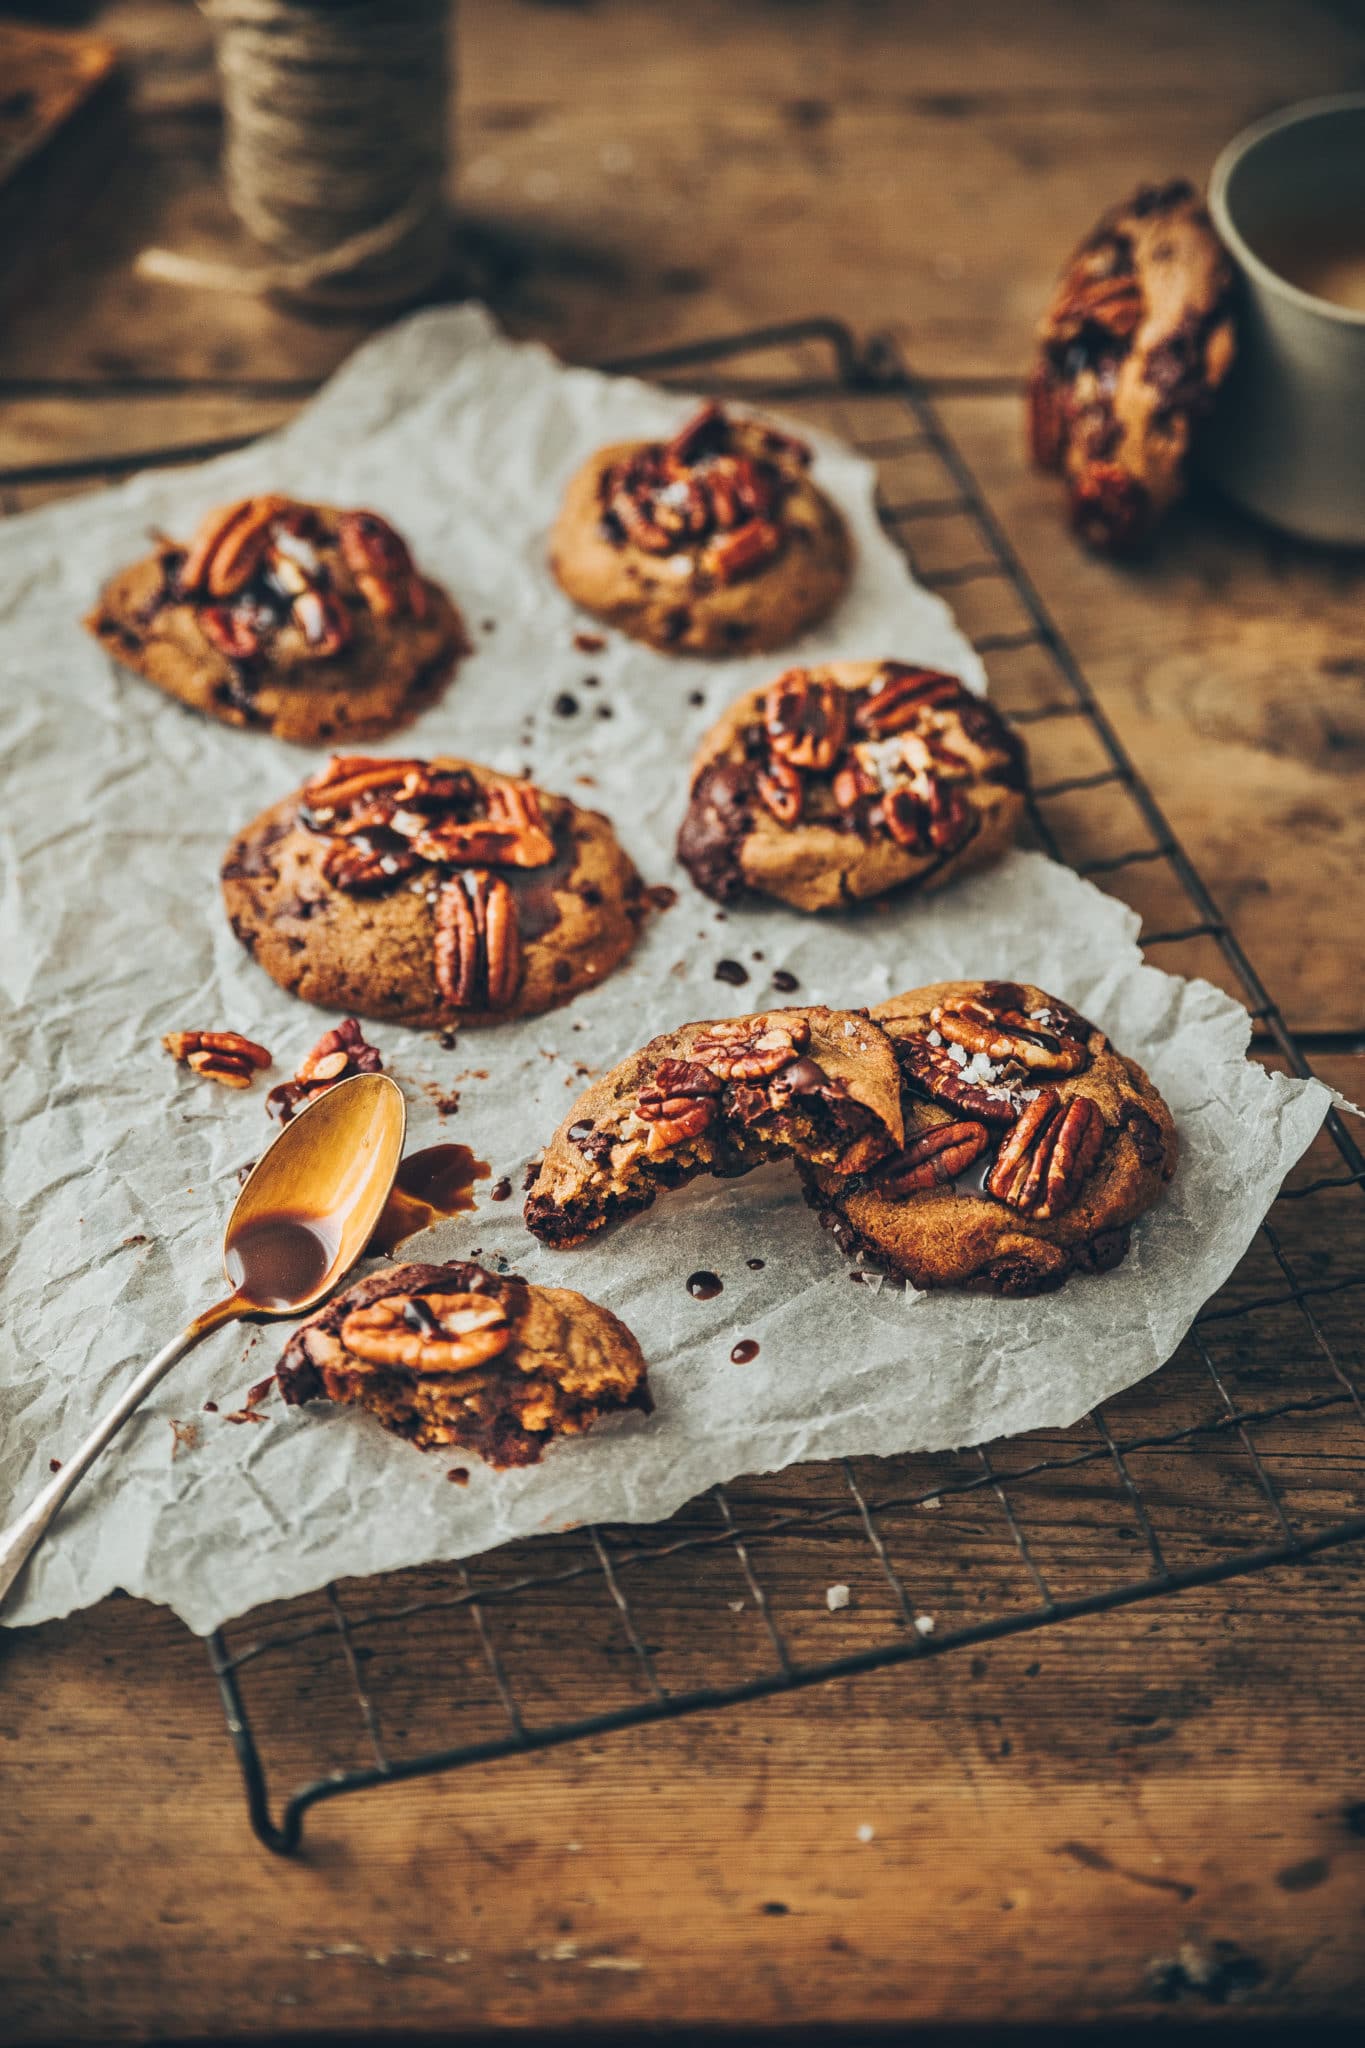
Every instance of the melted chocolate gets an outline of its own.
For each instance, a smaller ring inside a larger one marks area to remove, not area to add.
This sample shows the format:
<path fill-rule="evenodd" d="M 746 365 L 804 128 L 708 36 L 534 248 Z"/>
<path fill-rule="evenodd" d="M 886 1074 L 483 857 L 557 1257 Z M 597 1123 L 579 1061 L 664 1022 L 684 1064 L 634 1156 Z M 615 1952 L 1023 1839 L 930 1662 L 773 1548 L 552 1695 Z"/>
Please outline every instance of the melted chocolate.
<path fill-rule="evenodd" d="M 738 1364 L 746 1364 L 752 1361 L 759 1353 L 760 1346 L 757 1340 L 745 1339 L 738 1342 L 733 1348 L 730 1354 L 731 1362 Z"/>
<path fill-rule="evenodd" d="M 695 1300 L 706 1301 L 716 1298 L 723 1290 L 723 1283 L 715 1273 L 705 1270 L 700 1270 L 690 1275 L 686 1282 L 687 1291 Z"/>
<path fill-rule="evenodd" d="M 469 1147 L 454 1143 L 431 1146 L 409 1156 L 400 1165 L 394 1187 L 368 1247 L 371 1252 L 392 1253 L 406 1239 L 442 1219 L 475 1209 L 474 1184 L 492 1171 L 488 1161 L 477 1159 Z"/>
<path fill-rule="evenodd" d="M 788 970 L 782 969 L 775 969 L 772 975 L 772 983 L 775 989 L 782 993 L 789 993 L 795 991 L 799 986 L 798 978 Z"/>
<path fill-rule="evenodd" d="M 247 1223 L 234 1239 L 227 1255 L 227 1273 L 245 1300 L 261 1308 L 283 1308 L 303 1300 L 316 1291 L 325 1278 L 338 1249 L 334 1223 L 329 1231 L 328 1220 L 288 1212 L 273 1216 L 262 1216 Z"/>
<path fill-rule="evenodd" d="M 726 958 L 719 961 L 715 969 L 715 979 L 733 986 L 745 985 L 749 979 L 748 970 L 738 961 Z"/>

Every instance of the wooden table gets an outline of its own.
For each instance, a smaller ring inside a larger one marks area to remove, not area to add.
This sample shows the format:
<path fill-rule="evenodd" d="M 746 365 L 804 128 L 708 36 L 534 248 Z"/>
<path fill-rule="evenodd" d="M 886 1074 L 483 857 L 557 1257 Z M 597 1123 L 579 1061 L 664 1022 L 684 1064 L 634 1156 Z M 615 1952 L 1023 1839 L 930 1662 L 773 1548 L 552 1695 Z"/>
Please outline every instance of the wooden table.
<path fill-rule="evenodd" d="M 1363 1560 L 1348 1548 L 1317 1561 L 869 1678 L 365 1796 L 313 1815 L 305 1861 L 279 1864 L 253 1841 L 202 1649 L 170 1616 L 118 1599 L 71 1621 L 0 1639 L 0 2009 L 14 2041 L 493 2029 L 862 2026 L 1358 2015 L 1365 1995 L 1365 1741 L 1360 1712 Z M 465 0 L 460 23 L 459 192 L 472 274 L 507 326 L 589 359 L 814 311 L 896 335 L 925 376 L 1134 756 L 1329 1080 L 1361 1097 L 1360 873 L 1365 702 L 1359 565 L 1273 539 L 1208 504 L 1187 511 L 1151 563 L 1121 572 L 1083 559 L 1062 532 L 1053 491 L 1021 463 L 1018 389 L 1031 323 L 1060 257 L 1100 205 L 1144 175 L 1204 174 L 1223 138 L 1266 107 L 1365 79 L 1365 26 L 1350 8 L 1276 0 L 1217 10 L 1180 3 L 787 7 L 701 0 L 686 9 Z M 146 243 L 241 253 L 216 177 L 220 131 L 201 17 L 167 0 L 117 0 L 61 17 L 92 21 L 127 53 L 127 103 L 105 119 L 101 176 L 35 204 L 0 318 L 0 482 L 8 511 L 98 483 L 149 458 L 259 432 L 283 419 L 360 338 L 362 328 L 137 282 L 130 261 Z M 306 1691 L 273 1701 L 302 1741 L 311 1707 Z M 1283 1470 L 1321 1482 L 1321 1439 Z M 436 1650 L 420 1670 L 433 1697 L 448 1677 Z M 1342 1513 L 1360 1487 L 1342 1439 Z M 789 1567 L 821 1585 L 819 1549 Z"/>

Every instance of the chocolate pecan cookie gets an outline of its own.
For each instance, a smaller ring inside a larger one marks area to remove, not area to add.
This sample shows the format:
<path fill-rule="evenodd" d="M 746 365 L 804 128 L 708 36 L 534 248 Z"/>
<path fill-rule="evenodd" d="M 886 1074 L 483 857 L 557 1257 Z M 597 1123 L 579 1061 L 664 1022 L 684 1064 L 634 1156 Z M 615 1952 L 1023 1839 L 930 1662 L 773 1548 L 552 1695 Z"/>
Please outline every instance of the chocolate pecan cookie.
<path fill-rule="evenodd" d="M 1075 1272 L 1106 1271 L 1127 1253 L 1131 1222 L 1154 1204 L 1176 1169 L 1177 1141 L 1171 1114 L 1140 1066 L 1113 1050 L 1105 1034 L 1054 997 L 1028 983 L 963 981 L 938 984 L 888 1000 L 871 1012 L 894 1044 L 903 1079 L 904 1149 L 852 1177 L 802 1165 L 807 1195 L 843 1246 L 922 1287 L 973 1286 L 1008 1296 L 1050 1292 Z"/>
<path fill-rule="evenodd" d="M 792 1155 L 818 1166 L 833 1179 L 866 1167 L 899 1147 L 903 1135 L 896 1061 L 888 1037 L 862 1014 L 813 1007 L 776 1010 L 727 1020 L 693 1023 L 657 1038 L 586 1089 L 548 1145 L 524 1206 L 527 1225 L 545 1244 L 574 1246 L 608 1222 L 651 1206 L 659 1190 L 679 1187 L 702 1173 L 734 1178 L 775 1157 Z"/>
<path fill-rule="evenodd" d="M 835 663 L 791 670 L 768 687 L 741 697 L 705 736 L 694 763 L 691 801 L 678 838 L 678 857 L 700 889 L 724 903 L 751 889 L 808 911 L 840 908 L 902 886 L 935 889 L 955 875 L 997 859 L 1011 842 L 1024 806 L 1025 762 L 1022 745 L 991 708 L 952 676 L 892 661 Z"/>
<path fill-rule="evenodd" d="M 851 547 L 844 520 L 809 478 L 810 451 L 804 444 L 755 420 L 733 416 L 714 403 L 706 406 L 669 441 L 621 444 L 602 449 L 575 475 L 568 487 L 550 545 L 550 567 L 571 599 L 599 617 L 660 649 L 704 654 L 748 653 L 780 647 L 827 613 L 842 594 L 849 577 Z"/>
<path fill-rule="evenodd" d="M 183 702 L 230 725 L 260 727 L 287 741 L 309 742 L 377 736 L 403 723 L 442 687 L 467 645 L 460 615 L 441 588 L 416 572 L 405 543 L 378 514 L 304 503 L 266 493 L 210 512 L 187 547 L 169 541 L 112 578 L 85 625 L 116 659 Z"/>
<path fill-rule="evenodd" d="M 603 815 L 463 760 L 335 757 L 321 773 L 256 819 L 230 846 L 221 872 L 225 903 L 236 937 L 283 988 L 321 1006 L 422 1026 L 529 1016 L 554 1008 L 603 979 L 630 953 L 646 913 L 644 886 Z"/>
<path fill-rule="evenodd" d="M 1235 356 L 1231 266 L 1192 187 L 1182 180 L 1143 189 L 1104 217 L 1071 260 L 1039 329 L 1041 354 L 1028 389 L 1029 436 L 1034 463 L 1067 478 L 1074 526 L 1085 542 L 1099 551 L 1121 554 L 1141 544 L 1185 487 L 1185 463 L 1193 426 L 1208 409 Z"/>
<path fill-rule="evenodd" d="M 368 1409 L 384 1427 L 423 1450 L 454 1446 L 473 1452 L 497 1469 L 535 1464 L 555 1438 L 581 1434 L 606 1417 L 631 1408 L 650 1413 L 645 1361 L 632 1333 L 610 1312 L 576 1292 L 533 1285 L 515 1275 L 494 1275 L 473 1262 L 401 1265 L 360 1280 L 294 1332 L 276 1375 L 285 1401 L 292 1405 L 323 1398 Z"/>

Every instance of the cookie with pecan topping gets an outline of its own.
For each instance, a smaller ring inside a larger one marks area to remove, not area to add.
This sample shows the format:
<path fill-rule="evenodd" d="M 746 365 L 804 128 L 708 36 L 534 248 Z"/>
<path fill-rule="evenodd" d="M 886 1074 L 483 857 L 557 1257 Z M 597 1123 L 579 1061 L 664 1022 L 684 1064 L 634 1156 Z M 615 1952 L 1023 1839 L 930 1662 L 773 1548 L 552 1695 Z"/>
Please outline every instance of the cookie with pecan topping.
<path fill-rule="evenodd" d="M 795 438 L 711 403 L 668 440 L 613 445 L 596 453 L 571 480 L 550 543 L 550 567 L 569 597 L 596 616 L 663 651 L 718 655 L 769 650 L 785 644 L 830 611 L 847 586 L 852 547 L 841 514 L 809 478 L 810 450 Z"/>
<path fill-rule="evenodd" d="M 1032 458 L 1039 468 L 1060 473 L 1067 479 L 1073 524 L 1085 542 L 1098 551 L 1122 555 L 1141 545 L 1185 488 L 1186 459 L 1192 434 L 1230 368 L 1235 352 L 1232 269 L 1193 187 L 1181 179 L 1160 187 L 1144 187 L 1105 216 L 1074 254 L 1039 328 L 1040 355 L 1028 386 L 1028 425 Z"/>
<path fill-rule="evenodd" d="M 464 760 L 342 756 L 246 827 L 229 848 L 221 873 L 225 904 L 236 936 L 281 987 L 323 1007 L 420 1026 L 489 1022 L 544 1013 L 605 978 L 631 951 L 648 909 L 644 886 L 604 815 Z"/>
<path fill-rule="evenodd" d="M 851 1177 L 802 1165 L 807 1197 L 844 1247 L 921 1287 L 971 1286 L 1005 1296 L 1051 1292 L 1074 1273 L 1108 1270 L 1126 1256 L 1132 1223 L 1156 1202 L 1176 1169 L 1177 1139 L 1170 1111 L 1142 1069 L 1114 1049 L 1103 1032 L 1037 986 L 1008 982 L 949 982 L 915 990 L 878 1005 L 872 1013 L 892 1042 L 901 1069 L 905 1140 L 900 1152 Z"/>
<path fill-rule="evenodd" d="M 722 903 L 753 890 L 809 912 L 842 908 L 898 888 L 929 890 L 1000 857 L 1012 841 L 1025 805 L 1026 772 L 1023 745 L 990 707 L 951 675 L 890 661 L 835 663 L 789 670 L 766 688 L 741 697 L 707 733 L 694 760 L 691 798 L 678 840 L 678 857 L 699 887 Z"/>
<path fill-rule="evenodd" d="M 353 1284 L 294 1332 L 277 1369 L 282 1398 L 292 1406 L 321 1398 L 365 1408 L 387 1429 L 423 1450 L 454 1447 L 473 1452 L 496 1470 L 535 1464 L 557 1438 L 582 1434 L 603 1419 L 627 1410 L 652 1411 L 644 1358 L 632 1333 L 609 1310 L 570 1290 L 532 1285 L 516 1275 L 496 1275 L 469 1261 L 439 1265 L 411 1263 L 388 1268 Z"/>
<path fill-rule="evenodd" d="M 899 1148 L 903 1135 L 899 1080 L 891 1041 L 865 1014 L 814 1007 L 775 1010 L 732 1019 L 692 1023 L 656 1038 L 586 1089 L 551 1140 L 528 1194 L 524 1218 L 534 1234 L 553 1247 L 576 1246 L 604 1224 L 651 1206 L 657 1194 L 704 1174 L 734 1178 L 775 1157 L 794 1156 L 820 1168 L 832 1178 L 866 1169 Z"/>
<path fill-rule="evenodd" d="M 268 730 L 282 739 L 306 743 L 372 737 L 394 730 L 429 702 L 448 679 L 467 644 L 461 617 L 445 591 L 418 572 L 402 538 L 376 513 L 303 503 L 272 492 L 210 511 L 186 547 L 165 539 L 155 552 L 113 576 L 85 625 L 115 658 L 181 701 L 230 725 Z"/>

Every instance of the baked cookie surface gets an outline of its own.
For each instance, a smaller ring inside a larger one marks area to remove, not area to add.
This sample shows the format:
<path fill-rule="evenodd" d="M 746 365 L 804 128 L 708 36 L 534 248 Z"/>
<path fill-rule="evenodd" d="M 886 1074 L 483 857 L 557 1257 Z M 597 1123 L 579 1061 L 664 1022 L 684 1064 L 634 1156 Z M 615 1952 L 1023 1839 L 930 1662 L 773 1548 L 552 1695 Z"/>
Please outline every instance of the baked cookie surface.
<path fill-rule="evenodd" d="M 535 1286 L 515 1275 L 496 1275 L 471 1262 L 397 1265 L 353 1284 L 293 1333 L 276 1374 L 284 1400 L 291 1405 L 322 1399 L 364 1408 L 388 1430 L 423 1450 L 456 1446 L 474 1453 L 497 1470 L 535 1464 L 557 1438 L 582 1434 L 608 1416 L 630 1409 L 651 1412 L 644 1357 L 631 1331 L 606 1309 L 571 1290 Z"/>
<path fill-rule="evenodd" d="M 624 443 L 602 449 L 570 481 L 550 542 L 550 567 L 568 596 L 597 617 L 661 650 L 713 655 L 749 653 L 781 647 L 827 613 L 843 593 L 850 573 L 851 543 L 841 515 L 808 476 L 810 453 L 804 444 L 755 420 L 733 416 L 711 403 L 667 442 Z"/>
<path fill-rule="evenodd" d="M 1039 328 L 1040 356 L 1027 389 L 1031 454 L 1037 467 L 1064 475 L 1068 484 L 1073 525 L 1084 540 L 1098 551 L 1121 554 L 1141 545 L 1185 488 L 1185 468 L 1192 427 L 1208 409 L 1235 356 L 1232 267 L 1192 186 L 1183 180 L 1140 190 L 1105 216 L 1072 257 Z"/>
<path fill-rule="evenodd" d="M 170 542 L 112 577 L 85 624 L 112 656 L 176 699 L 229 725 L 264 729 L 285 740 L 305 743 L 376 736 L 396 728 L 430 701 L 448 679 L 467 644 L 460 615 L 443 589 L 417 573 L 404 542 L 377 514 L 298 502 L 269 493 L 209 513 L 187 548 Z"/>
<path fill-rule="evenodd" d="M 834 1180 L 899 1148 L 902 1136 L 899 1075 L 889 1038 L 863 1014 L 815 1007 L 771 1011 L 725 1020 L 693 1023 L 656 1038 L 587 1088 L 550 1141 L 523 1210 L 528 1229 L 550 1246 L 572 1247 L 609 1222 L 649 1207 L 660 1191 L 681 1186 L 702 1173 L 734 1178 L 777 1156 L 795 1156 L 822 1167 Z"/>
<path fill-rule="evenodd" d="M 284 989 L 320 1006 L 425 1027 L 535 1015 L 561 1005 L 611 972 L 632 949 L 648 909 L 644 886 L 604 815 L 464 760 L 337 757 L 320 774 L 248 825 L 230 845 L 221 871 L 224 901 L 235 935 Z"/>
<path fill-rule="evenodd" d="M 838 909 L 900 887 L 929 890 L 1000 857 L 1014 837 L 1025 802 L 1026 773 L 1023 746 L 989 706 L 950 675 L 884 660 L 795 669 L 735 702 L 706 735 L 694 760 L 690 804 L 679 835 L 678 858 L 699 888 L 723 904 L 751 890 L 807 911 Z"/>
<path fill-rule="evenodd" d="M 903 1079 L 904 1146 L 900 1154 L 851 1179 L 802 1165 L 808 1198 L 844 1248 L 921 1287 L 972 1286 L 1007 1296 L 1050 1292 L 1074 1273 L 1107 1270 L 1126 1256 L 1132 1222 L 1155 1203 L 1176 1169 L 1177 1139 L 1170 1112 L 1142 1069 L 1113 1049 L 1104 1033 L 1035 985 L 964 980 L 937 984 L 888 1000 L 871 1012 L 893 1043 Z"/>

